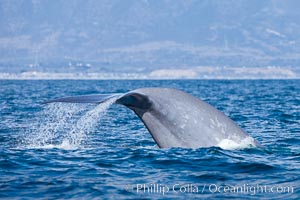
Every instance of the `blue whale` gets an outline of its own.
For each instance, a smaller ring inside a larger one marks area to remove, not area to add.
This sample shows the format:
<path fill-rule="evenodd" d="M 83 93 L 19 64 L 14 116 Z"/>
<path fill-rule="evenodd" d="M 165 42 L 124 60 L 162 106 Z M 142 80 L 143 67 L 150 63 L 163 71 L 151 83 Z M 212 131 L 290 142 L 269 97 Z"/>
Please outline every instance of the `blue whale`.
<path fill-rule="evenodd" d="M 245 132 L 234 122 L 224 114 L 209 104 L 189 94 L 179 90 L 170 88 L 141 88 L 122 94 L 99 94 L 60 98 L 44 102 L 47 103 L 57 102 L 78 103 L 102 103 L 110 99 L 114 98 L 116 104 L 124 105 L 135 112 L 143 122 L 157 144 L 161 148 L 179 147 L 186 148 L 196 148 L 217 146 L 226 149 L 254 147 L 262 147 L 259 143 Z"/>

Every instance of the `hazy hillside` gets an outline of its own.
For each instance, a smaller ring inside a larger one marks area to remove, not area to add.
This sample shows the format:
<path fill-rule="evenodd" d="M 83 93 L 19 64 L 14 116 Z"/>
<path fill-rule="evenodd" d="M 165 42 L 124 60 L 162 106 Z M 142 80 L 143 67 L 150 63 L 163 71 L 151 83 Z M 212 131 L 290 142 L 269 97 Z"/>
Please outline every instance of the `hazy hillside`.
<path fill-rule="evenodd" d="M 83 62 L 89 71 L 152 71 L 162 68 L 210 66 L 233 66 L 262 67 L 270 65 L 299 67 L 300 61 L 300 0 L 287 1 L 275 0 L 270 1 L 252 0 L 223 0 L 185 0 L 181 1 L 161 0 L 71 0 L 0 0 L 0 59 L 1 71 L 11 71 L 26 70 L 26 66 L 31 64 L 39 70 L 59 70 L 59 67 L 68 65 L 65 70 L 71 69 L 74 63 Z"/>

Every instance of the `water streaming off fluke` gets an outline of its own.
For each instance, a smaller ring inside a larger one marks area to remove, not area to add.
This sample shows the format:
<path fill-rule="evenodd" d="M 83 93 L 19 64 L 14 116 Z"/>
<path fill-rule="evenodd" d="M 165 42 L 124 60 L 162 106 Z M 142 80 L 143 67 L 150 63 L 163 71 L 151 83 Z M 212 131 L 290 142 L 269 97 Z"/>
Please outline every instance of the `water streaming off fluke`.
<path fill-rule="evenodd" d="M 27 148 L 51 148 L 74 149 L 81 147 L 87 142 L 88 134 L 92 132 L 101 118 L 106 112 L 109 107 L 113 104 L 116 99 L 114 98 L 95 106 L 95 104 L 84 104 L 62 103 L 55 103 L 49 104 L 37 115 L 36 120 L 32 125 L 31 129 L 30 129 L 24 133 L 23 140 Z"/>

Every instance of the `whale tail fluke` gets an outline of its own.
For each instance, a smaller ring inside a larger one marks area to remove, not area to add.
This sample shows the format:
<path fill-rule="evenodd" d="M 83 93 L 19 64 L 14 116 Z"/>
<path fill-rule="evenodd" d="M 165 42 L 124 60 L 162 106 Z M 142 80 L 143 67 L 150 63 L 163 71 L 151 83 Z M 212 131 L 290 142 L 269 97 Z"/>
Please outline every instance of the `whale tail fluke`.
<path fill-rule="evenodd" d="M 99 104 L 104 102 L 110 99 L 114 98 L 116 99 L 115 103 L 119 104 L 124 105 L 132 109 L 136 108 L 137 109 L 148 109 L 151 105 L 151 103 L 148 97 L 142 94 L 134 92 L 127 92 L 129 93 L 121 94 L 123 93 L 102 94 L 87 95 L 73 96 L 55 99 L 43 102 L 41 103 L 44 104 L 52 103 L 56 102 L 73 103 L 94 103 Z"/>
<path fill-rule="evenodd" d="M 112 98 L 119 97 L 124 94 L 116 93 L 112 93 L 114 94 L 104 94 L 86 95 L 76 96 L 60 98 L 43 102 L 42 103 L 42 104 L 46 104 L 56 102 L 74 103 L 102 103 Z"/>
<path fill-rule="evenodd" d="M 140 88 L 124 93 L 98 94 L 68 97 L 51 100 L 42 103 L 44 104 L 57 102 L 74 103 L 89 103 L 100 104 L 108 101 L 125 106 L 134 111 L 142 121 L 159 147 L 164 148 L 176 147 L 195 148 L 217 146 L 226 148 L 219 141 L 226 141 L 227 146 L 228 141 L 232 141 L 240 147 L 241 141 L 251 137 L 245 132 L 227 116 L 210 105 L 191 95 L 182 91 L 170 88 Z M 261 147 L 257 141 L 253 139 L 250 142 L 252 146 Z"/>

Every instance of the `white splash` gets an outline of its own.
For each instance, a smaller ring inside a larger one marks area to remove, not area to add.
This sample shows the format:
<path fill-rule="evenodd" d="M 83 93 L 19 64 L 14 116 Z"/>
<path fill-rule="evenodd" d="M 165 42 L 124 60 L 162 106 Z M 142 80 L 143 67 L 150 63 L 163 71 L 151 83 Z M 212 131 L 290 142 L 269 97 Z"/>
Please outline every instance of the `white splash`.
<path fill-rule="evenodd" d="M 72 146 L 80 146 L 84 140 L 88 133 L 92 132 L 94 129 L 97 123 L 100 119 L 106 112 L 109 107 L 115 102 L 116 98 L 113 98 L 109 100 L 101 104 L 100 104 L 94 109 L 87 112 L 77 121 L 76 125 L 74 125 L 68 134 L 66 134 L 63 140 L 63 144 L 69 144 Z"/>
<path fill-rule="evenodd" d="M 27 148 L 57 148 L 69 150 L 74 149 L 81 147 L 84 143 L 87 138 L 88 134 L 94 130 L 97 124 L 97 123 L 106 112 L 109 107 L 115 102 L 116 98 L 112 98 L 103 103 L 102 103 L 91 109 L 91 105 L 84 104 L 54 103 L 50 104 L 39 114 L 37 122 L 33 126 L 31 130 L 26 132 L 23 140 Z"/>
<path fill-rule="evenodd" d="M 235 141 L 228 139 L 223 139 L 222 142 L 221 140 L 217 146 L 223 149 L 227 150 L 242 149 L 254 147 L 256 146 L 255 143 L 254 139 L 250 137 L 246 137 L 238 143 Z"/>

